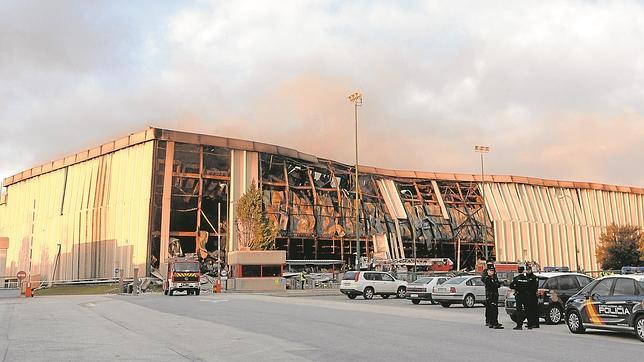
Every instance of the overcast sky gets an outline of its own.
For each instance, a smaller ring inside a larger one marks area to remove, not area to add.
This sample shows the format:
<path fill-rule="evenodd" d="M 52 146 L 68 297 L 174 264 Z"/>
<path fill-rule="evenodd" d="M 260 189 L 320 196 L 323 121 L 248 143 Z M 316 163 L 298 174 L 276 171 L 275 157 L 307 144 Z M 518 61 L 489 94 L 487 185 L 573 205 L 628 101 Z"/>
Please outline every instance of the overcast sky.
<path fill-rule="evenodd" d="M 473 150 L 475 144 L 490 145 L 493 151 L 486 158 L 486 172 L 644 186 L 644 3 L 640 1 L 259 1 L 0 1 L 0 178 L 27 168 L 153 126 L 242 138 L 278 144 L 342 162 L 353 163 L 353 110 L 346 96 L 356 89 L 364 93 L 364 105 L 360 110 L 361 163 L 390 168 L 472 173 L 480 172 L 479 160 Z"/>

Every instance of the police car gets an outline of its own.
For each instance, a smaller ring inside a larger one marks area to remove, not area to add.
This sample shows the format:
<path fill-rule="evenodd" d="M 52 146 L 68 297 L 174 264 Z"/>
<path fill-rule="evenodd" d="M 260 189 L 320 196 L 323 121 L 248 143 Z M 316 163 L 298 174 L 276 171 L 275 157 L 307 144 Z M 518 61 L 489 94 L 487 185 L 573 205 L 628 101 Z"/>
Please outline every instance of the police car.
<path fill-rule="evenodd" d="M 643 343 L 644 341 L 644 273 L 635 275 L 611 275 L 596 280 L 589 284 L 576 294 L 570 297 L 565 307 L 566 324 L 571 332 L 577 334 L 584 333 L 586 329 L 595 329 L 634 332 Z"/>

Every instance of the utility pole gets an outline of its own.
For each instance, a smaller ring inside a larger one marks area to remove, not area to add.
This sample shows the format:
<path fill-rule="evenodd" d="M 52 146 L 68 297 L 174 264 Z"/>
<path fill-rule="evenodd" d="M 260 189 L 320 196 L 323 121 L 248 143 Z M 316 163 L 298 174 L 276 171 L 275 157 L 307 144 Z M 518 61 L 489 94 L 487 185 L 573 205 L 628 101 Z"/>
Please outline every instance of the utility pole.
<path fill-rule="evenodd" d="M 220 281 L 221 279 L 221 259 L 220 255 L 221 251 L 220 245 L 221 241 L 221 202 L 218 202 L 218 217 L 217 238 L 217 271 L 218 271 L 217 275 L 219 279 Z"/>
<path fill-rule="evenodd" d="M 358 168 L 359 164 L 358 132 L 358 107 L 363 105 L 362 94 L 359 92 L 353 92 L 348 98 L 354 105 L 355 134 L 355 207 L 354 205 L 355 213 L 355 223 L 354 227 L 355 231 L 356 247 L 356 270 L 360 272 L 360 242 L 359 213 L 359 195 L 360 191 L 359 182 L 359 172 Z"/>
<path fill-rule="evenodd" d="M 475 152 L 480 153 L 481 171 L 482 198 L 483 204 L 482 208 L 483 212 L 483 223 L 484 221 L 483 233 L 484 251 L 486 262 L 489 258 L 488 248 L 487 233 L 487 213 L 485 195 L 485 184 L 484 161 L 484 154 L 490 152 L 490 146 L 483 146 L 475 145 Z"/>

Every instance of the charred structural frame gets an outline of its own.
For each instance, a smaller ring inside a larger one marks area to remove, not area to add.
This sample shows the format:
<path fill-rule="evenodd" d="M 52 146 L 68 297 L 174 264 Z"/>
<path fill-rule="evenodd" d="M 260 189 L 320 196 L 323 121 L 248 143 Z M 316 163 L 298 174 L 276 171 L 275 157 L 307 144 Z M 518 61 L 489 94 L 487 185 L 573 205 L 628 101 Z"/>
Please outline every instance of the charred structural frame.
<path fill-rule="evenodd" d="M 412 257 L 415 242 L 417 258 L 456 258 L 458 240 L 461 245 L 461 259 L 464 266 L 473 266 L 477 257 L 481 257 L 485 239 L 493 253 L 491 222 L 484 215 L 482 198 L 477 182 L 467 182 L 398 178 L 387 178 L 372 174 L 361 174 L 360 179 L 360 239 L 365 255 L 386 259 Z M 277 249 L 287 251 L 287 258 L 297 260 L 341 260 L 353 265 L 355 258 L 355 180 L 353 167 L 328 160 L 313 162 L 267 153 L 259 153 L 259 178 L 257 182 L 262 194 L 265 212 L 278 228 Z M 216 221 L 221 218 L 222 239 L 227 239 L 231 150 L 219 147 L 181 143 L 174 143 L 169 236 L 178 239 L 183 253 L 199 252 L 198 231 L 207 231 L 210 235 L 204 248 L 211 254 L 216 248 L 217 239 Z M 151 264 L 158 268 L 160 258 L 161 214 L 167 141 L 157 141 L 155 154 L 153 212 L 151 239 Z M 402 202 L 406 216 L 392 216 L 380 191 L 385 180 L 392 183 Z M 218 203 L 222 213 L 218 216 Z"/>

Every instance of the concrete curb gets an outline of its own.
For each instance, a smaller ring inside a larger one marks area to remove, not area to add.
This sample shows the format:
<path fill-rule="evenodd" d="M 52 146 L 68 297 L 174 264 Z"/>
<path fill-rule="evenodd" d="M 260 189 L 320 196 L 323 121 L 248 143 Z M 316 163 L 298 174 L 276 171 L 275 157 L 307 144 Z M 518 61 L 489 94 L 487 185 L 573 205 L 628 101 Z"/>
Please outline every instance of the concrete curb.
<path fill-rule="evenodd" d="M 330 289 L 326 290 L 317 290 L 291 291 L 276 293 L 268 293 L 268 295 L 278 297 L 310 297 L 333 296 L 337 296 L 341 295 L 339 289 Z"/>

